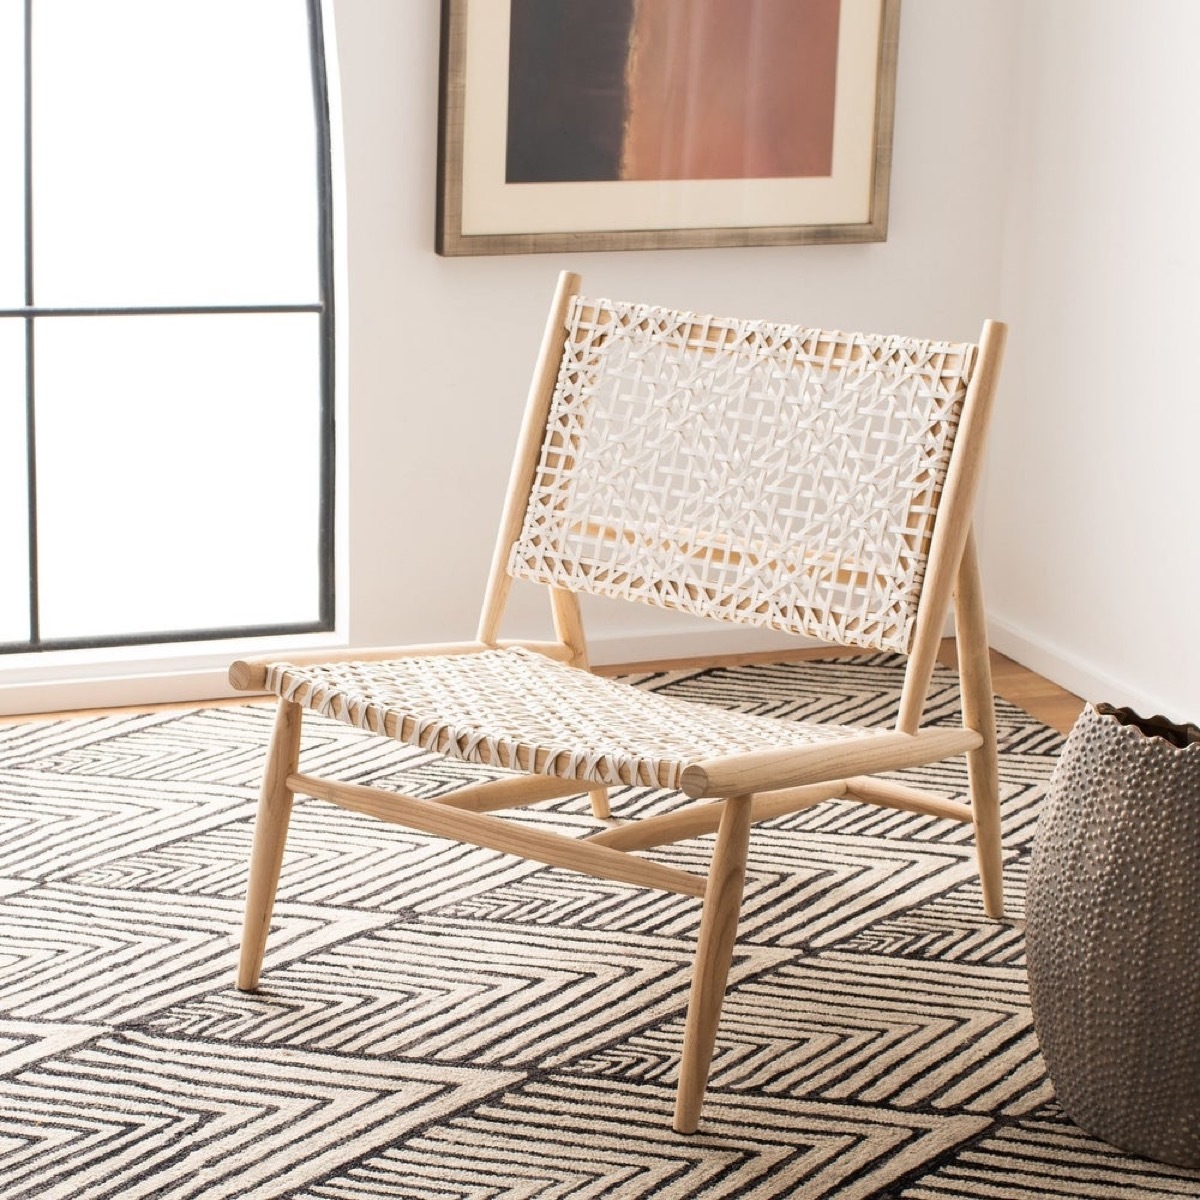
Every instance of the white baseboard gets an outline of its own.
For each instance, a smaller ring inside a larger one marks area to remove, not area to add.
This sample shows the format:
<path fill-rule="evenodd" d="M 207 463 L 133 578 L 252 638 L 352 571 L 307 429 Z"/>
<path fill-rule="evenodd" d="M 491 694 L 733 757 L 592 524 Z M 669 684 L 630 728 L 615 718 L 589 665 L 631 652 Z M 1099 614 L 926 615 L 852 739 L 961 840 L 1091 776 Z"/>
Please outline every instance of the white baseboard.
<path fill-rule="evenodd" d="M 1169 713 L 1171 706 L 1160 698 L 1133 687 L 1092 664 L 1033 634 L 1026 629 L 1004 618 L 991 615 L 988 623 L 990 643 L 994 649 L 1086 700 L 1130 707 L 1142 715 Z"/>
<path fill-rule="evenodd" d="M 200 703 L 243 695 L 228 684 L 228 667 L 160 672 L 88 678 L 75 678 L 0 686 L 0 715 L 51 714 L 66 711 L 128 707 L 178 702 Z"/>
<path fill-rule="evenodd" d="M 123 648 L 52 651 L 41 654 L 12 655 L 0 662 L 0 715 L 40 714 L 84 709 L 150 705 L 175 702 L 193 703 L 242 696 L 228 682 L 228 667 L 234 659 L 251 655 L 280 654 L 345 646 L 345 637 L 335 632 L 286 637 L 223 640 L 204 643 L 158 644 Z"/>

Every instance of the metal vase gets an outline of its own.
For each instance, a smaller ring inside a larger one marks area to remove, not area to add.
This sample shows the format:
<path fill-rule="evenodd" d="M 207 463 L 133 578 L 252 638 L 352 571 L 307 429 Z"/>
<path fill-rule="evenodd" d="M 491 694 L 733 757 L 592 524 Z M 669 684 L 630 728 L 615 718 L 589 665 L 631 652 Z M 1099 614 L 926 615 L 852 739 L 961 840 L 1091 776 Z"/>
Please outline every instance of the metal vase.
<path fill-rule="evenodd" d="M 1028 975 L 1035 1028 L 1059 1102 L 1078 1126 L 1122 1149 L 1166 1163 L 1200 1168 L 1200 727 L 1138 716 L 1130 710 L 1088 705 L 1071 732 L 1054 773 L 1036 835 L 1026 904 Z"/>

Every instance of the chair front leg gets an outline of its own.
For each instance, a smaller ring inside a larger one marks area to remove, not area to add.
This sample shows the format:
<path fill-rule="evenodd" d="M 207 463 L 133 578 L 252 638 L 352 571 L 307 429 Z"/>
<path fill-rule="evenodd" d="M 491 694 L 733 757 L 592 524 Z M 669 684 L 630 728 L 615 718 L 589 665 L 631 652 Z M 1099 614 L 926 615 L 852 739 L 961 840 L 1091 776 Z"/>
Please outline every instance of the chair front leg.
<path fill-rule="evenodd" d="M 709 873 L 691 989 L 680 1072 L 674 1126 L 679 1133 L 693 1133 L 699 1123 L 735 941 L 744 885 L 746 861 L 751 823 L 751 795 L 726 798 Z"/>
<path fill-rule="evenodd" d="M 286 780 L 298 769 L 302 711 L 301 706 L 281 699 L 277 711 L 262 784 L 250 866 L 237 985 L 240 990 L 254 990 L 258 984 L 283 856 L 293 799 Z"/>

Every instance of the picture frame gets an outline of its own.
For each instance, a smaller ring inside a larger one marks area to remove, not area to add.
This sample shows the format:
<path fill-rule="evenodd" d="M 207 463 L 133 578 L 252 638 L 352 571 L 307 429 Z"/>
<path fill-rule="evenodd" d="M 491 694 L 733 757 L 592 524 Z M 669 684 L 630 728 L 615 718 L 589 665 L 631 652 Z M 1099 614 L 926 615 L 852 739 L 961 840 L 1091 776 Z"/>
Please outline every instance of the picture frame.
<path fill-rule="evenodd" d="M 886 240 L 900 0 L 660 0 L 653 6 L 625 0 L 442 0 L 436 251 L 443 256 L 872 242 Z"/>

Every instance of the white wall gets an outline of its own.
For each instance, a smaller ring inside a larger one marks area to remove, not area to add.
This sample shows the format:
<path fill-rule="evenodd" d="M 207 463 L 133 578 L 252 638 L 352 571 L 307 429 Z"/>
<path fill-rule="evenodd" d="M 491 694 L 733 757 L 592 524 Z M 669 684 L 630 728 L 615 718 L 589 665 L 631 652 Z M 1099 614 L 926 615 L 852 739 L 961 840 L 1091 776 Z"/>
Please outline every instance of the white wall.
<path fill-rule="evenodd" d="M 1084 695 L 1182 719 L 1200 720 L 1200 664 L 1195 613 L 1200 590 L 1200 462 L 1200 387 L 1192 357 L 1200 341 L 1200 136 L 1195 125 L 1200 108 L 1200 6 L 1193 0 L 1023 0 L 1001 308 L 1013 328 L 982 510 L 982 550 L 994 640 L 1001 649 Z"/>
<path fill-rule="evenodd" d="M 547 301 L 558 269 L 570 265 L 597 292 L 730 313 L 971 338 L 987 314 L 1010 320 L 1012 333 L 979 525 L 993 635 L 998 647 L 1080 693 L 1182 718 L 1200 719 L 1200 684 L 1189 616 L 1200 585 L 1200 555 L 1190 523 L 1200 497 L 1195 458 L 1200 422 L 1188 357 L 1199 321 L 1200 236 L 1194 212 L 1200 182 L 1199 73 L 1200 7 L 1194 0 L 903 0 L 890 233 L 882 245 L 447 259 L 433 254 L 439 0 L 334 0 L 344 120 L 348 286 L 341 291 L 349 414 L 340 431 L 349 469 L 347 633 L 357 645 L 471 636 L 498 504 Z M 136 687 L 109 665 L 66 662 L 50 672 L 95 677 L 87 688 L 0 686 L 0 710 L 218 696 L 226 648 L 192 647 L 202 658 L 185 678 L 180 663 L 147 664 Z M 726 629 L 706 631 L 668 614 L 598 605 L 590 613 L 597 659 L 731 649 Z M 540 629 L 541 608 L 518 591 L 512 633 Z"/>
<path fill-rule="evenodd" d="M 437 0 L 335 0 L 345 138 L 349 269 L 350 474 L 350 635 L 359 645 L 472 637 L 510 455 L 550 293 L 560 268 L 578 269 L 593 292 L 707 311 L 972 339 L 984 317 L 997 314 L 1016 24 L 1006 0 L 907 0 L 903 6 L 889 240 L 878 245 L 443 259 L 433 253 L 439 36 Z M 696 649 L 692 622 L 653 610 L 595 605 L 587 611 L 597 661 Z M 539 632 L 542 600 L 517 593 L 510 633 Z M 720 628 L 700 643 L 715 651 L 733 648 Z M 764 645 L 764 635 L 742 634 L 741 646 Z"/>

